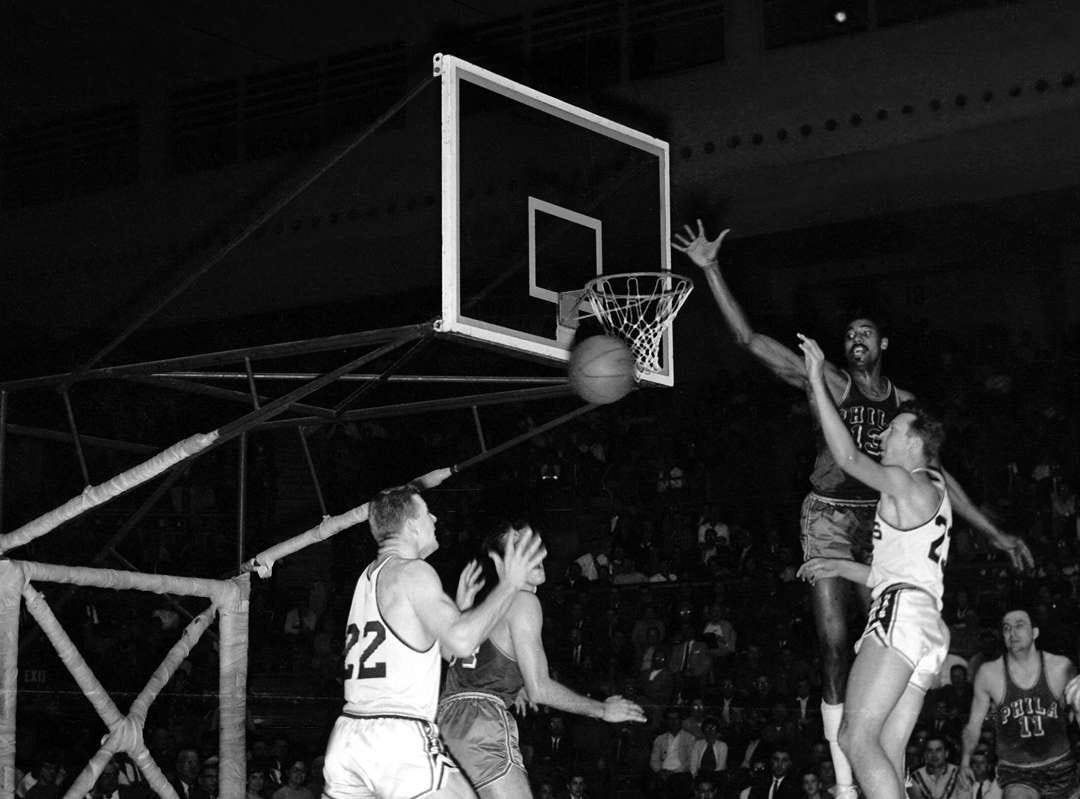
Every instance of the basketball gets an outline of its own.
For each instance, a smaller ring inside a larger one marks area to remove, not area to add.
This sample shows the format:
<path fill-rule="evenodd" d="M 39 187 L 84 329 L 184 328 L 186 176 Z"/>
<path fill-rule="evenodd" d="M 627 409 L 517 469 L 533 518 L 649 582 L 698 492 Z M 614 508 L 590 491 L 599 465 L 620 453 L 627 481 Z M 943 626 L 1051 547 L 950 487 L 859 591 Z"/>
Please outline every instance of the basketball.
<path fill-rule="evenodd" d="M 571 352 L 569 364 L 569 382 L 576 393 L 587 402 L 597 404 L 608 404 L 618 401 L 635 387 L 635 358 L 628 344 L 620 338 L 604 335 L 598 335 L 587 338 L 576 346 Z"/>

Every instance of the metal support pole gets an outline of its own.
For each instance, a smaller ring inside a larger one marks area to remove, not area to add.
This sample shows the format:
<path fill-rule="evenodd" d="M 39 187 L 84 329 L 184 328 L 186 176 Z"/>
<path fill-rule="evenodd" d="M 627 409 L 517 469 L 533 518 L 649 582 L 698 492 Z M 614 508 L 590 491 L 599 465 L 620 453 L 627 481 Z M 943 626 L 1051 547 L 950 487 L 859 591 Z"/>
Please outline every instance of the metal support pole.
<path fill-rule="evenodd" d="M 471 406 L 471 410 L 481 452 L 486 452 L 487 448 L 477 406 Z"/>
<path fill-rule="evenodd" d="M 247 459 L 248 449 L 248 435 L 245 431 L 239 437 L 238 489 L 237 502 L 237 539 L 236 543 L 237 555 L 237 569 L 241 568 L 244 561 L 244 551 L 246 524 L 247 494 L 246 488 L 248 465 Z"/>
<path fill-rule="evenodd" d="M 301 446 L 305 461 L 314 486 L 322 518 L 328 516 L 328 512 L 320 482 L 317 472 L 306 437 L 305 428 L 301 426 L 298 430 Z"/>
<path fill-rule="evenodd" d="M 3 519 L 6 453 L 6 444 L 8 428 L 8 391 L 0 391 L 0 531 L 3 531 Z"/>
<path fill-rule="evenodd" d="M 90 485 L 91 483 L 87 465 L 81 443 L 68 391 L 64 389 L 60 392 L 62 397 L 79 464 L 84 478 L 84 485 Z"/>

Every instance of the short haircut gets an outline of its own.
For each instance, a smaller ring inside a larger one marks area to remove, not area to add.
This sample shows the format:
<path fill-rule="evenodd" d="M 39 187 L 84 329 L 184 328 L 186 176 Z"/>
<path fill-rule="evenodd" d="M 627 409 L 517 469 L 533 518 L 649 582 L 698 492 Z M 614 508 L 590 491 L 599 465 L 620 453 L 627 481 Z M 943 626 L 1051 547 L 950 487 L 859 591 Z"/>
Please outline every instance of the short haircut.
<path fill-rule="evenodd" d="M 500 556 L 505 555 L 506 545 L 511 534 L 530 528 L 529 522 L 522 520 L 511 520 L 503 518 L 496 521 L 482 541 L 482 550 L 484 554 L 494 552 Z"/>
<path fill-rule="evenodd" d="M 910 431 L 922 440 L 924 452 L 928 460 L 933 461 L 937 459 L 945 442 L 945 426 L 940 414 L 925 404 L 915 400 L 909 400 L 902 403 L 898 409 L 898 413 L 909 413 L 915 417 L 910 426 Z"/>
<path fill-rule="evenodd" d="M 400 534 L 406 522 L 415 516 L 415 501 L 420 495 L 415 486 L 407 485 L 381 490 L 369 503 L 369 520 L 371 531 L 376 543 L 380 544 Z"/>
<path fill-rule="evenodd" d="M 1006 602 L 1000 617 L 999 623 L 1004 623 L 1005 616 L 1011 613 L 1017 612 L 1021 612 L 1027 615 L 1029 621 L 1032 627 L 1037 627 L 1036 615 L 1032 609 L 1022 602 Z"/>
<path fill-rule="evenodd" d="M 887 337 L 891 335 L 891 323 L 889 315 L 883 307 L 872 302 L 864 301 L 847 305 L 842 311 L 841 323 L 845 332 L 852 322 L 858 319 L 866 319 L 872 322 L 878 330 L 880 336 Z"/>

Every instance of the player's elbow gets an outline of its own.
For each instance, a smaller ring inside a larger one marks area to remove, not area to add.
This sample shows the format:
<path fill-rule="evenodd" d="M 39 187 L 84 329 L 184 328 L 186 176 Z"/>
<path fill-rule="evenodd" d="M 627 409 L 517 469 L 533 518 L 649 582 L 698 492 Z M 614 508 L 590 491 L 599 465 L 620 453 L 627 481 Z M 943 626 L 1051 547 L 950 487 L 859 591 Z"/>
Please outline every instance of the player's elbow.
<path fill-rule="evenodd" d="M 470 636 L 466 632 L 450 629 L 441 637 L 439 642 L 443 652 L 448 654 L 453 657 L 464 658 L 471 656 L 480 643 L 475 640 L 475 636 Z"/>

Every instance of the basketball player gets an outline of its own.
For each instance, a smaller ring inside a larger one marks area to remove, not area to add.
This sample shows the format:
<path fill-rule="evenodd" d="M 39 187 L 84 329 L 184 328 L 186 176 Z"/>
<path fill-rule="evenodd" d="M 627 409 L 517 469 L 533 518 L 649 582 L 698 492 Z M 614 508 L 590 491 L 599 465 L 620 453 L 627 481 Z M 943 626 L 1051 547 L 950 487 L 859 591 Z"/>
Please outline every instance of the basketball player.
<path fill-rule="evenodd" d="M 901 402 L 914 398 L 912 394 L 895 386 L 882 372 L 882 357 L 890 342 L 874 319 L 862 317 L 849 320 L 844 340 L 845 370 L 825 362 L 824 376 L 829 404 L 838 407 L 858 450 L 876 459 L 881 451 L 877 437 L 888 427 Z M 810 480 L 812 489 L 804 501 L 801 514 L 801 533 L 804 561 L 817 557 L 841 558 L 868 563 L 877 491 L 847 474 L 837 465 L 819 435 L 818 454 Z M 823 666 L 822 695 L 822 720 L 836 772 L 839 799 L 852 796 L 852 774 L 836 740 L 843 712 L 844 690 L 849 662 L 847 622 L 850 589 L 844 581 L 830 578 L 817 579 L 810 590 Z M 786 384 L 810 392 L 803 358 L 779 342 L 754 330 L 720 273 L 717 254 L 728 229 L 710 242 L 699 218 L 696 232 L 688 225 L 675 238 L 672 248 L 687 255 L 705 274 L 717 305 L 738 342 Z M 1014 567 L 1021 571 L 1033 565 L 1032 555 L 1022 539 L 1002 532 L 972 504 L 960 486 L 943 470 L 955 512 L 984 534 L 992 545 L 1008 554 Z M 863 608 L 870 599 L 864 585 L 854 588 Z"/>
<path fill-rule="evenodd" d="M 323 796 L 329 799 L 393 799 L 409 797 L 476 797 L 474 792 L 445 752 L 434 722 L 438 697 L 441 666 L 440 649 L 463 658 L 476 649 L 515 600 L 545 556 L 540 539 L 530 533 L 507 544 L 501 555 L 493 556 L 500 581 L 483 603 L 463 613 L 443 591 L 437 573 L 424 560 L 438 548 L 435 519 L 414 484 L 381 491 L 370 503 L 369 526 L 378 545 L 377 556 L 359 577 L 349 613 L 345 644 L 344 689 L 346 704 L 331 733 L 325 757 Z"/>
<path fill-rule="evenodd" d="M 875 509 L 871 566 L 844 558 L 816 557 L 805 562 L 798 573 L 813 584 L 822 579 L 841 578 L 870 587 L 872 599 L 868 622 L 855 648 L 856 654 L 847 685 L 847 700 L 839 733 L 840 747 L 851 763 L 863 792 L 874 799 L 901 799 L 904 795 L 904 750 L 922 706 L 926 690 L 931 687 L 948 652 L 949 632 L 941 617 L 944 566 L 948 555 L 952 522 L 951 503 L 944 476 L 935 466 L 944 435 L 943 423 L 912 402 L 904 403 L 880 437 L 880 462 L 861 451 L 833 402 L 824 377 L 825 358 L 815 340 L 799 335 L 808 378 L 813 394 L 813 405 L 827 445 L 837 464 L 848 474 L 881 494 Z"/>
<path fill-rule="evenodd" d="M 994 718 L 998 780 L 1005 799 L 1069 799 L 1080 791 L 1076 763 L 1067 733 L 1069 705 L 1065 692 L 1066 686 L 1076 675 L 1076 670 L 1068 658 L 1039 650 L 1034 644 L 1040 632 L 1025 609 L 1012 609 L 1004 614 L 1001 626 L 1006 653 L 1001 657 L 983 664 L 976 673 L 970 715 L 962 736 L 961 770 L 966 780 L 972 782 L 971 756 L 978 744 L 983 721 L 991 707 L 997 708 Z"/>
<path fill-rule="evenodd" d="M 529 702 L 614 723 L 646 721 L 642 707 L 619 696 L 611 696 L 602 702 L 578 694 L 551 678 L 542 639 L 543 611 L 535 591 L 547 578 L 541 561 L 535 564 L 506 614 L 496 624 L 489 637 L 465 657 L 458 656 L 451 661 L 437 717 L 447 747 L 483 799 L 529 799 L 532 795 L 520 751 L 517 725 L 508 710 L 524 685 Z M 501 523 L 484 544 L 484 550 L 497 557 L 535 536 L 530 526 Z"/>

